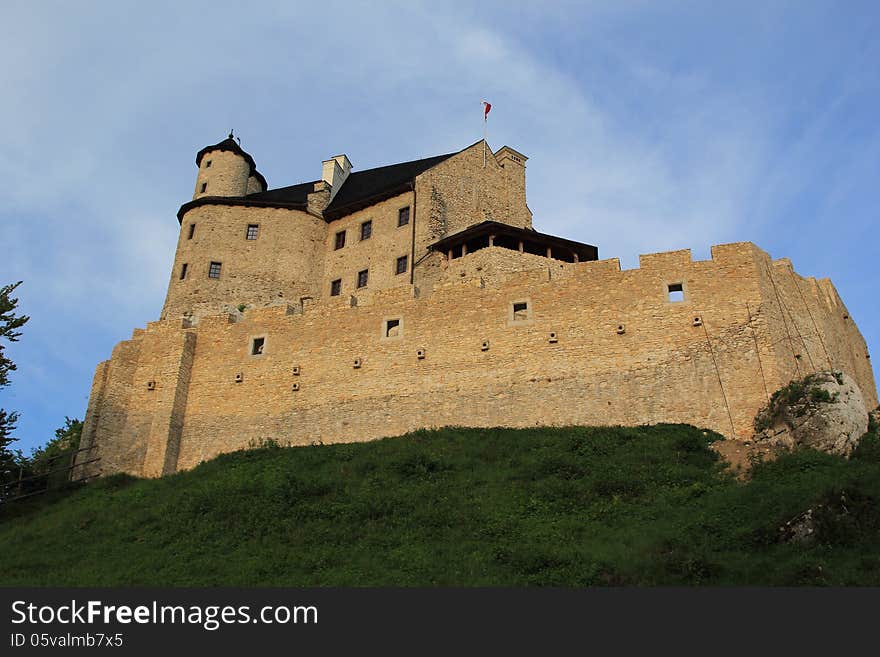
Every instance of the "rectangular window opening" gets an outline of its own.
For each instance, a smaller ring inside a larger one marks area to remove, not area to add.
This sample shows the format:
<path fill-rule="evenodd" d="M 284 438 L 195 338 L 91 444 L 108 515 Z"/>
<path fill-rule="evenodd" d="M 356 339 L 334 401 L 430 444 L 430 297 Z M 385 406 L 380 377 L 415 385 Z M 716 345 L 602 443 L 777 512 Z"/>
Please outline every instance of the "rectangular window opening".
<path fill-rule="evenodd" d="M 410 214 L 410 207 L 399 208 L 398 219 L 398 227 L 399 227 L 409 224 Z"/>
<path fill-rule="evenodd" d="M 345 235 L 346 235 L 345 231 L 340 231 L 335 234 L 335 247 L 334 245 L 335 250 L 342 249 L 345 245 Z"/>
<path fill-rule="evenodd" d="M 363 270 L 357 273 L 357 288 L 362 288 L 367 286 L 368 282 L 368 270 Z"/>
<path fill-rule="evenodd" d="M 360 237 L 361 240 L 365 240 L 370 238 L 372 233 L 372 222 L 373 221 L 369 220 L 361 224 Z"/>
<path fill-rule="evenodd" d="M 207 186 L 208 183 L 207 182 L 203 182 L 201 186 L 200 193 L 205 193 Z"/>
<path fill-rule="evenodd" d="M 679 302 L 684 301 L 683 283 L 675 283 L 667 285 L 668 291 L 668 300 L 671 302 Z"/>
<path fill-rule="evenodd" d="M 400 333 L 400 319 L 390 319 L 385 321 L 385 329 L 384 331 L 385 337 L 397 337 Z"/>
<path fill-rule="evenodd" d="M 184 280 L 186 277 L 188 267 L 188 263 L 183 263 L 181 267 L 180 274 L 180 280 Z"/>
<path fill-rule="evenodd" d="M 398 275 L 406 273 L 408 269 L 408 256 L 404 255 L 405 256 L 398 257 L 396 261 L 396 274 Z"/>
<path fill-rule="evenodd" d="M 513 304 L 513 321 L 524 321 L 528 319 L 528 302 L 517 302 Z"/>
<path fill-rule="evenodd" d="M 255 224 L 250 224 L 247 226 L 246 237 L 247 240 L 256 240 L 258 236 L 259 229 L 259 225 Z"/>
<path fill-rule="evenodd" d="M 258 355 L 262 354 L 265 342 L 265 338 L 261 337 L 257 338 L 254 338 L 252 342 L 251 355 Z"/>
<path fill-rule="evenodd" d="M 209 278 L 219 279 L 222 267 L 222 263 L 218 262 L 211 262 L 209 266 L 209 270 L 208 275 Z"/>
<path fill-rule="evenodd" d="M 339 296 L 341 292 L 341 279 L 336 279 L 331 282 L 330 295 L 333 296 Z"/>
<path fill-rule="evenodd" d="M 193 239 L 196 225 L 195 223 L 191 223 L 189 227 L 188 239 Z"/>

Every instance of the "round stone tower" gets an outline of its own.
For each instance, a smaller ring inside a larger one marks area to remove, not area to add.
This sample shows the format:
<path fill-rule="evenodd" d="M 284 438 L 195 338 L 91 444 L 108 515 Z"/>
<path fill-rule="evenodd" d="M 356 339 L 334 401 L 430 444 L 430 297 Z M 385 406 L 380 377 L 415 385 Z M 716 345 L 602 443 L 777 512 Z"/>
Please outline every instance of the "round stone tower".
<path fill-rule="evenodd" d="M 327 225 L 323 218 L 308 213 L 308 194 L 316 183 L 309 183 L 299 197 L 265 196 L 266 180 L 257 170 L 253 159 L 231 135 L 227 139 L 198 151 L 196 158 L 198 172 L 194 197 L 177 212 L 180 231 L 162 319 L 180 317 L 195 323 L 203 316 L 240 312 L 241 307 L 258 307 L 299 302 L 302 297 L 314 297 L 318 293 Z"/>
<path fill-rule="evenodd" d="M 257 171 L 254 159 L 242 149 L 231 132 L 226 139 L 214 145 L 208 146 L 199 151 L 196 157 L 198 171 L 193 200 L 205 197 L 242 197 L 249 193 L 265 191 L 266 187 L 265 179 Z"/>

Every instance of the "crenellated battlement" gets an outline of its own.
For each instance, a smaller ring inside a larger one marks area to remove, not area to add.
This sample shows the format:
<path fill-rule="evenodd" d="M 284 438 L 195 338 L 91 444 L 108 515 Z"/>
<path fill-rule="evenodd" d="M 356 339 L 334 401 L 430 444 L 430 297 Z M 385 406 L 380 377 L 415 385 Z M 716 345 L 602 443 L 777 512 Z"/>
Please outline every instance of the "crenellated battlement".
<path fill-rule="evenodd" d="M 689 249 L 640 255 L 637 268 L 621 269 L 619 258 L 599 259 L 596 247 L 533 231 L 524 193 L 525 156 L 507 148 L 483 168 L 484 142 L 456 153 L 358 173 L 347 159 L 325 161 L 322 181 L 221 200 L 200 200 L 182 207 L 180 239 L 162 319 L 134 331 L 96 371 L 83 432 L 83 446 L 95 445 L 104 471 L 156 476 L 188 468 L 216 455 L 270 439 L 288 445 L 360 441 L 443 425 L 489 426 L 684 423 L 710 428 L 734 440 L 752 437 L 754 415 L 774 391 L 794 379 L 825 368 L 845 371 L 857 381 L 868 404 L 877 405 L 877 392 L 865 342 L 829 279 L 801 278 L 786 257 L 775 260 L 750 241 L 713 246 L 708 260 L 694 260 Z"/>

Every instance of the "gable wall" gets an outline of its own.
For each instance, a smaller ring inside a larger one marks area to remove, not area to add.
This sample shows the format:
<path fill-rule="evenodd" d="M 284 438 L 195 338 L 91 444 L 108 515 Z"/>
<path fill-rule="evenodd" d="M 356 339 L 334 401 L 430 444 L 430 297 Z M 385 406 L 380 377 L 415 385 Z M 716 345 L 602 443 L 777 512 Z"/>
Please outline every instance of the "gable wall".
<path fill-rule="evenodd" d="M 327 236 L 323 247 L 325 263 L 324 272 L 319 294 L 325 297 L 329 295 L 331 281 L 341 278 L 342 296 L 371 293 L 375 290 L 410 284 L 409 268 L 405 274 L 397 275 L 395 271 L 396 257 L 410 255 L 412 238 L 412 193 L 408 192 L 353 213 L 328 224 Z M 398 210 L 403 207 L 410 207 L 410 224 L 398 228 Z M 366 289 L 358 290 L 356 286 L 358 271 L 369 269 L 369 281 Z M 372 223 L 372 235 L 368 240 L 360 241 L 360 225 L 369 219 Z M 336 233 L 344 230 L 346 234 L 345 247 L 337 251 L 334 247 Z"/>

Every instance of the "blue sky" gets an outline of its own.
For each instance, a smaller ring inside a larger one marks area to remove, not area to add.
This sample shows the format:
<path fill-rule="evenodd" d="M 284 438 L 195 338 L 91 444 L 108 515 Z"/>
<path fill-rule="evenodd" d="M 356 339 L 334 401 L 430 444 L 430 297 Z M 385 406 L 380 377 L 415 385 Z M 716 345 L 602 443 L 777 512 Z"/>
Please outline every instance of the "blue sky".
<path fill-rule="evenodd" d="M 789 256 L 800 274 L 831 277 L 876 356 L 880 351 L 876 248 L 880 182 L 880 6 L 870 2 L 550 2 L 344 2 L 7 2 L 0 8 L 0 131 L 0 221 L 4 238 L 0 283 L 24 280 L 18 291 L 22 311 L 31 316 L 20 342 L 8 349 L 19 368 L 0 396 L 0 407 L 21 411 L 17 446 L 26 451 L 48 440 L 67 415 L 83 418 L 95 365 L 134 329 L 158 318 L 176 245 L 178 207 L 191 198 L 195 177 L 194 153 L 235 129 L 273 188 L 320 177 L 321 160 L 344 151 L 357 170 L 453 151 L 481 138 L 481 99 L 492 101 L 488 141 L 496 148 L 506 143 L 529 156 L 527 193 L 536 229 L 599 245 L 600 257 L 620 257 L 624 267 L 636 266 L 638 254 L 686 247 L 703 259 L 712 244 L 751 240 L 776 257 Z"/>

